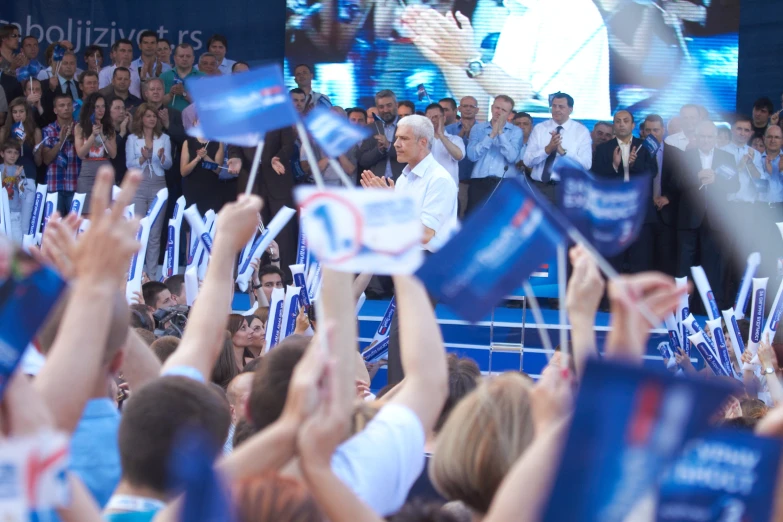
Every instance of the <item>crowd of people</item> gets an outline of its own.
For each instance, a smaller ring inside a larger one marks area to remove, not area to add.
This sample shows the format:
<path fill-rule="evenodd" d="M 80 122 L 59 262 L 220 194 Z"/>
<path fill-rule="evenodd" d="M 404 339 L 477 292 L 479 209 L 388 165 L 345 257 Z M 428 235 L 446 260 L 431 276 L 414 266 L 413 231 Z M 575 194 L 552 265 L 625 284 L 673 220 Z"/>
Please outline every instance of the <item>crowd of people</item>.
<path fill-rule="evenodd" d="M 326 106 L 372 134 L 336 160 L 357 185 L 409 194 L 420 203 L 424 253 L 436 253 L 456 232 L 459 220 L 482 210 L 506 178 L 521 177 L 557 207 L 558 158 L 569 157 L 598 177 L 621 180 L 649 175 L 650 195 L 640 238 L 612 263 L 625 275 L 606 283 L 591 255 L 581 247 L 570 249 L 566 307 L 571 325 L 571 351 L 554 354 L 537 381 L 520 372 L 484 376 L 475 361 L 447 354 L 430 295 L 414 276 L 393 276 L 392 281 L 323 269 L 319 300 L 297 314 L 296 332 L 270 350 L 265 341 L 272 293 L 293 279 L 287 268 L 295 262 L 300 227 L 292 219 L 255 265 L 249 292 L 256 307 L 247 315 L 231 313 L 237 255 L 282 206 L 294 207 L 293 187 L 311 181 L 317 167 L 329 186 L 343 183 L 324 152 L 315 148 L 316 167 L 308 161 L 293 127 L 267 133 L 253 195 L 244 196 L 256 150 L 187 135 L 199 120 L 187 88 L 188 78 L 248 71 L 247 64 L 227 59 L 227 38 L 214 34 L 195 68 L 193 48 L 185 43 L 173 47 L 149 30 L 138 35 L 139 59 L 133 60 L 134 43 L 118 39 L 104 68 L 102 48 L 86 48 L 81 72 L 67 41 L 51 45 L 35 78 L 26 68 L 38 60 L 38 42 L 11 25 L 0 28 L 0 146 L 3 188 L 8 191 L 15 242 L 27 229 L 36 182 L 59 194 L 57 212 L 48 221 L 41 246 L 27 252 L 0 236 L 0 283 L 13 277 L 18 263 L 38 263 L 54 269 L 70 285 L 35 336 L 35 348 L 11 378 L 1 404 L 0 424 L 8 438 L 50 429 L 70 436 L 70 505 L 56 509 L 61 521 L 208 520 L 183 514 L 188 504 L 222 493 L 220 483 L 182 500 L 183 483 L 172 465 L 184 433 L 198 433 L 207 441 L 209 465 L 222 477 L 234 521 L 473 521 L 540 520 L 552 490 L 574 403 L 589 359 L 596 357 L 641 365 L 651 330 L 676 311 L 686 290 L 672 276 L 690 276 L 690 266 L 703 265 L 721 308 L 731 308 L 746 254 L 764 248 L 778 252 L 777 213 L 783 205 L 783 134 L 770 99 L 757 100 L 750 117 L 735 116 L 728 134 L 698 105 L 689 104 L 667 121 L 652 113 L 639 123 L 631 112 L 618 109 L 612 122 L 598 122 L 592 130 L 569 117 L 579 100 L 559 91 L 548 100 L 552 118 L 536 123 L 530 114 L 514 112 L 514 99 L 500 93 L 487 109 L 471 96 L 431 103 L 422 114 L 390 90 L 378 91 L 373 108 L 342 108 L 331 105 L 328 94 L 315 92 L 311 67 L 296 65 L 291 100 L 299 114 Z M 713 423 L 783 437 L 782 340 L 776 337 L 759 343 L 760 372 L 754 371 L 749 350 L 733 363 L 744 378 L 731 395 L 738 405 Z M 212 209 L 218 216 L 208 269 L 190 308 L 183 274 L 161 279 L 163 228 L 180 194 L 203 215 Z M 366 365 L 359 351 L 356 302 L 369 283 L 381 294 L 393 288 L 397 309 L 390 330 L 388 387 L 370 391 L 375 366 Z M 159 190 L 166 187 L 170 209 L 154 222 L 148 243 L 141 294 L 129 305 L 125 291 L 129 259 L 140 247 L 136 232 Z M 597 346 L 595 315 L 605 294 L 611 314 L 606 344 Z M 82 220 L 69 212 L 75 193 L 89 194 L 83 209 L 91 227 L 77 235 Z M 672 369 L 697 374 L 688 356 L 678 351 Z M 778 256 L 764 255 L 763 275 L 773 277 Z M 773 398 L 768 406 L 755 398 L 765 390 Z M 735 234 L 736 223 L 755 233 Z M 133 203 L 136 219 L 124 212 Z"/>

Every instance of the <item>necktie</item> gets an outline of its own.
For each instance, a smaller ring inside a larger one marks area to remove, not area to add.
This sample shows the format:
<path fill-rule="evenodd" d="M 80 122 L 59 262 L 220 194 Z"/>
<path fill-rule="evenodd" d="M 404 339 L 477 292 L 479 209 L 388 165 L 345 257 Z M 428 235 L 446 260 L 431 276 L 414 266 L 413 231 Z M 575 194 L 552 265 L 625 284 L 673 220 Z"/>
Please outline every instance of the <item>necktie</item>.
<path fill-rule="evenodd" d="M 66 87 L 65 93 L 73 98 L 74 98 L 71 86 L 72 81 L 71 80 L 67 80 L 65 83 Z"/>
<path fill-rule="evenodd" d="M 553 164 L 557 154 L 557 150 L 554 150 L 546 159 L 544 165 L 541 182 L 545 183 L 549 183 L 551 179 Z M 559 124 L 556 129 L 557 134 L 560 134 L 563 129 Z"/>
<path fill-rule="evenodd" d="M 656 154 L 657 156 L 658 172 L 654 179 L 654 183 L 653 192 L 654 198 L 660 197 L 662 193 L 662 157 L 663 151 L 660 147 Z"/>

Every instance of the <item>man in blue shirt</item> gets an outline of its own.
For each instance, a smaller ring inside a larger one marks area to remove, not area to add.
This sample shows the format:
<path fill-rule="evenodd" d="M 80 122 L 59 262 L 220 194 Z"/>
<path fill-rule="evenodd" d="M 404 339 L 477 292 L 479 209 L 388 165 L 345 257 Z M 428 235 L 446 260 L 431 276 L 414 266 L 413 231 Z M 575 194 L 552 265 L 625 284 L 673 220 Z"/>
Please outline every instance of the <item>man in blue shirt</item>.
<path fill-rule="evenodd" d="M 496 97 L 491 108 L 492 119 L 488 122 L 478 123 L 474 125 L 471 131 L 467 152 L 469 159 L 475 162 L 471 177 L 466 214 L 470 214 L 475 209 L 483 205 L 485 201 L 492 195 L 499 184 L 506 176 L 514 176 L 517 172 L 515 166 L 522 144 L 522 132 L 519 128 L 508 122 L 508 117 L 514 106 L 514 100 L 504 94 Z"/>
<path fill-rule="evenodd" d="M 478 112 L 478 102 L 473 96 L 467 96 L 460 99 L 459 111 L 461 119 L 454 123 L 445 127 L 447 133 L 461 137 L 467 150 L 471 130 L 476 122 L 476 116 Z M 470 177 L 475 164 L 466 153 L 458 165 L 459 171 L 459 216 L 461 220 L 464 216 L 467 206 Z"/>

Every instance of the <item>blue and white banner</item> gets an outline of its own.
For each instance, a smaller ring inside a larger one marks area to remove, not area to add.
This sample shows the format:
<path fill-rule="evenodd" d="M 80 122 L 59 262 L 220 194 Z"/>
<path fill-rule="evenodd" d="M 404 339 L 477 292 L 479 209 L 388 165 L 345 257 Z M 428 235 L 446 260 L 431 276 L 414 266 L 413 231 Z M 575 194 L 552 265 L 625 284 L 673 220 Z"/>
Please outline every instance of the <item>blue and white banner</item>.
<path fill-rule="evenodd" d="M 396 301 L 393 296 L 381 320 L 374 336 L 370 344 L 362 353 L 365 362 L 375 362 L 385 357 L 388 352 L 389 344 L 390 326 L 396 310 Z"/>
<path fill-rule="evenodd" d="M 181 230 L 181 225 L 186 205 L 186 201 L 184 196 L 180 196 L 176 201 L 172 217 L 168 222 L 166 251 L 164 255 L 163 274 L 163 279 L 165 279 L 179 273 L 179 258 Z"/>
<path fill-rule="evenodd" d="M 716 376 L 729 376 L 728 370 L 724 368 L 720 360 L 717 350 L 708 336 L 702 331 L 700 331 L 688 337 L 690 341 L 702 357 L 705 363 Z"/>
<path fill-rule="evenodd" d="M 561 158 L 555 164 L 554 169 L 560 177 L 558 192 L 559 208 L 570 222 L 575 226 L 600 253 L 609 256 L 617 255 L 629 247 L 637 237 L 644 221 L 647 203 L 650 196 L 650 176 L 632 176 L 629 181 L 599 179 L 584 170 L 581 165 L 567 158 Z"/>
<path fill-rule="evenodd" d="M 716 350 L 721 365 L 726 372 L 726 374 L 742 380 L 741 375 L 735 371 L 729 354 L 725 336 L 723 331 L 721 318 L 710 320 L 705 322 L 712 336 L 713 346 Z"/>
<path fill-rule="evenodd" d="M 372 134 L 369 129 L 351 123 L 346 119 L 338 115 L 329 109 L 321 107 L 317 107 L 309 113 L 305 119 L 307 129 L 317 144 L 329 158 L 336 158 L 345 153 L 356 144 L 367 138 Z"/>
<path fill-rule="evenodd" d="M 685 444 L 706 431 L 711 417 L 730 394 L 730 387 L 718 382 L 675 377 L 665 370 L 591 359 L 588 363 L 576 402 L 571 425 L 555 482 L 542 521 L 619 522 L 625 520 L 632 509 L 651 489 L 670 464 L 675 461 Z"/>
<path fill-rule="evenodd" d="M 735 299 L 734 308 L 735 317 L 739 320 L 744 318 L 750 296 L 750 292 L 752 281 L 761 262 L 761 255 L 757 251 L 749 255 L 747 259 L 746 269 L 741 280 L 739 289 Z"/>
<path fill-rule="evenodd" d="M 298 116 L 283 81 L 282 70 L 278 64 L 264 65 L 243 74 L 212 77 L 203 77 L 187 81 L 187 88 L 194 101 L 201 129 L 207 138 L 225 141 L 226 137 L 257 134 L 260 142 L 266 132 L 296 124 Z"/>
<path fill-rule="evenodd" d="M 300 303 L 304 306 L 306 310 L 309 309 L 310 303 L 307 287 L 305 269 L 305 265 L 300 263 L 288 266 L 291 272 L 294 285 L 295 286 L 300 288 Z"/>
<path fill-rule="evenodd" d="M 684 322 L 690 314 L 689 305 L 689 295 L 686 293 L 681 296 L 681 298 L 677 308 L 677 316 L 676 316 L 679 327 L 680 341 L 684 352 L 689 356 L 690 354 L 690 342 L 688 339 L 688 333 Z M 686 276 L 682 278 L 676 278 L 675 280 L 677 288 L 688 287 L 688 280 Z"/>
<path fill-rule="evenodd" d="M 248 286 L 253 274 L 252 262 L 259 259 L 270 244 L 296 213 L 293 209 L 283 206 L 272 219 L 263 232 L 256 237 L 245 259 L 239 268 L 236 282 L 242 292 L 247 291 Z"/>
<path fill-rule="evenodd" d="M 649 134 L 643 143 L 643 146 L 648 149 L 648 150 L 652 156 L 655 156 L 660 148 L 661 145 L 653 134 Z"/>
<path fill-rule="evenodd" d="M 780 440 L 758 437 L 740 430 L 716 429 L 690 442 L 662 479 L 659 488 L 656 522 L 700 521 L 705 522 L 741 521 L 746 522 L 765 522 L 771 520 L 777 481 L 777 472 L 781 454 Z"/>
<path fill-rule="evenodd" d="M 754 361 L 749 364 L 744 364 L 743 369 L 749 369 L 751 365 L 758 363 L 757 354 L 759 346 L 762 341 L 762 333 L 764 325 L 764 321 L 766 301 L 766 290 L 769 278 L 753 278 L 752 283 L 751 311 L 749 337 L 747 344 L 748 349 L 754 357 Z"/>
<path fill-rule="evenodd" d="M 87 194 L 77 193 L 74 194 L 70 210 L 70 213 L 79 216 L 81 216 L 83 212 L 83 209 L 86 197 Z"/>
<path fill-rule="evenodd" d="M 282 335 L 284 318 L 285 290 L 281 288 L 275 288 L 272 292 L 270 303 L 268 319 L 266 329 L 266 341 L 265 352 L 268 352 L 282 340 Z"/>
<path fill-rule="evenodd" d="M 340 271 L 358 273 L 368 271 L 379 275 L 410 274 L 420 266 L 423 258 L 421 243 L 423 232 L 419 209 L 412 197 L 381 189 L 357 190 L 342 188 L 331 188 L 325 191 L 311 186 L 301 186 L 295 189 L 295 198 L 300 209 L 302 226 L 308 249 L 321 265 Z"/>
<path fill-rule="evenodd" d="M 704 307 L 708 314 L 710 320 L 720 318 L 720 312 L 708 279 L 704 270 L 701 266 L 693 266 L 691 269 L 693 280 L 701 298 Z"/>
<path fill-rule="evenodd" d="M 43 208 L 43 220 L 40 233 L 36 234 L 36 240 L 39 245 L 42 245 L 43 235 L 48 221 L 57 210 L 59 196 L 57 192 L 51 192 L 46 194 L 46 197 Z"/>
<path fill-rule="evenodd" d="M 136 238 L 140 245 L 140 249 L 131 257 L 126 286 L 126 298 L 129 304 L 135 302 L 136 297 L 136 293 L 141 291 L 141 281 L 145 263 L 147 246 L 151 227 L 150 218 L 146 216 L 140 220 Z"/>
<path fill-rule="evenodd" d="M 460 232 L 438 252 L 429 257 L 416 274 L 434 297 L 451 308 L 460 318 L 474 322 L 481 320 L 497 302 L 505 297 L 510 289 L 516 288 L 544 263 L 555 255 L 556 245 L 565 241 L 561 231 L 524 182 L 517 177 L 506 180 L 494 194 L 492 205 L 486 205 L 468 217 Z"/>
<path fill-rule="evenodd" d="M 737 321 L 734 309 L 732 307 L 731 309 L 722 311 L 723 316 L 732 346 L 733 351 L 738 364 L 742 362 L 742 354 L 745 350 L 745 346 Z"/>
<path fill-rule="evenodd" d="M 283 324 L 282 328 L 281 339 L 293 335 L 296 327 L 296 321 L 301 305 L 301 294 L 302 288 L 295 286 L 288 286 L 286 292 L 283 310 Z"/>
<path fill-rule="evenodd" d="M 43 211 L 47 193 L 48 184 L 38 184 L 34 198 L 31 219 L 28 229 L 27 234 L 35 238 L 40 230 L 43 217 Z"/>

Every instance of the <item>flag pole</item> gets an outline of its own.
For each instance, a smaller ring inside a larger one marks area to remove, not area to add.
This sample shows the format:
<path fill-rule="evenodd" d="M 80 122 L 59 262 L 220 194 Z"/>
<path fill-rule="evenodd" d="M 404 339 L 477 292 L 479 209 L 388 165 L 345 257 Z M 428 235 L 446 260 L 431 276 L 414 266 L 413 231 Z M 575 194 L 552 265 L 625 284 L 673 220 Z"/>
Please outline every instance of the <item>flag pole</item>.
<path fill-rule="evenodd" d="M 552 346 L 550 337 L 537 299 L 534 292 L 531 284 L 526 280 L 523 284 L 523 289 L 531 306 L 531 311 L 537 324 L 537 328 L 546 353 L 548 362 L 554 354 L 554 349 Z"/>
<path fill-rule="evenodd" d="M 296 124 L 296 128 L 300 137 L 305 153 L 315 179 L 315 183 L 319 190 L 324 190 L 325 186 L 322 174 L 319 168 L 305 127 L 301 120 L 298 120 Z"/>
<path fill-rule="evenodd" d="M 559 335 L 560 349 L 562 354 L 567 357 L 569 355 L 568 338 L 566 299 L 567 277 L 566 278 L 567 261 L 566 248 L 564 243 L 560 243 L 557 247 L 557 268 L 558 290 L 559 312 L 559 322 L 560 328 Z"/>
<path fill-rule="evenodd" d="M 250 195 L 252 192 L 261 159 L 262 153 L 264 146 L 264 140 L 260 139 L 257 144 L 251 169 L 247 185 L 245 191 L 245 195 Z"/>

